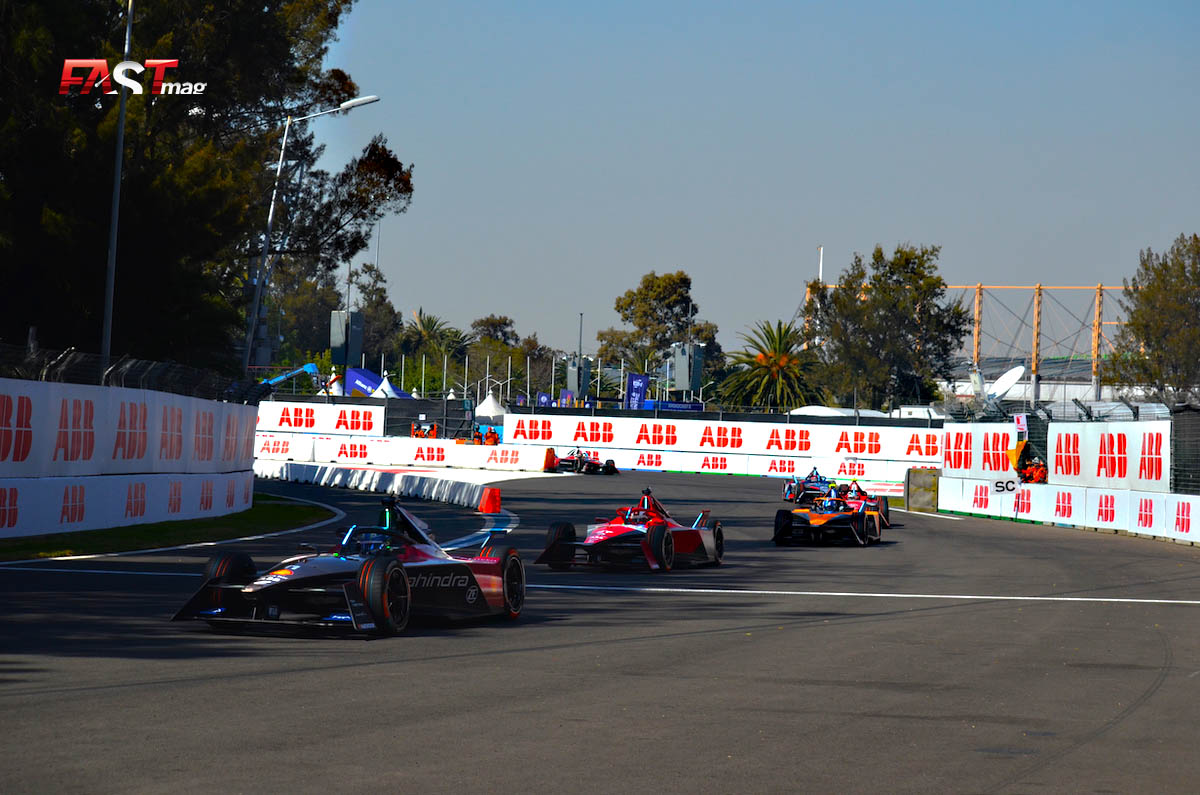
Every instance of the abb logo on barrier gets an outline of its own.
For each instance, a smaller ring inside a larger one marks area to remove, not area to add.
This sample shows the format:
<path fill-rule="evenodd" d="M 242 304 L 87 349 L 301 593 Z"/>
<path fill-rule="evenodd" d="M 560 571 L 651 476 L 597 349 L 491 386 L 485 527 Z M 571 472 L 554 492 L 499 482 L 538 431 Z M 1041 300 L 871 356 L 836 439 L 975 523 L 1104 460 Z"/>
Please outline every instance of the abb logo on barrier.
<path fill-rule="evenodd" d="M 17 488 L 0 488 L 0 528 L 11 528 L 16 526 L 19 515 L 18 500 L 19 502 L 19 493 Z"/>
<path fill-rule="evenodd" d="M 243 488 L 243 504 L 249 505 L 251 501 L 252 488 L 251 487 L 251 480 L 245 480 Z"/>
<path fill-rule="evenodd" d="M 94 451 L 94 404 L 92 400 L 70 399 L 64 398 L 61 403 L 59 424 L 52 461 L 58 461 L 61 452 L 63 461 L 71 462 L 82 460 L 90 461 Z"/>
<path fill-rule="evenodd" d="M 235 504 L 236 490 L 236 483 L 232 480 L 227 481 L 226 496 L 226 508 L 233 508 Z"/>
<path fill-rule="evenodd" d="M 237 456 L 239 438 L 237 417 L 230 415 L 226 417 L 223 440 L 222 457 L 222 461 L 233 461 Z"/>
<path fill-rule="evenodd" d="M 656 423 L 650 424 L 643 423 L 640 427 L 634 444 L 648 444 L 673 446 L 677 443 L 678 437 L 675 424 L 660 424 Z"/>
<path fill-rule="evenodd" d="M 946 432 L 944 447 L 944 466 L 948 469 L 970 469 L 972 465 L 972 434 L 968 432 Z"/>
<path fill-rule="evenodd" d="M 938 436 L 931 433 L 925 434 L 923 440 L 921 434 L 917 433 L 913 433 L 906 448 L 905 456 L 913 454 L 929 456 L 937 456 L 939 453 Z"/>
<path fill-rule="evenodd" d="M 587 422 L 579 421 L 572 441 L 581 441 L 591 443 L 610 443 L 615 439 L 612 422 Z"/>
<path fill-rule="evenodd" d="M 143 481 L 136 483 L 130 483 L 127 488 L 126 502 L 124 516 L 127 518 L 136 518 L 145 516 L 146 506 L 146 485 Z"/>
<path fill-rule="evenodd" d="M 1064 518 L 1069 518 L 1073 515 L 1072 494 L 1069 492 L 1060 492 L 1056 492 L 1056 498 L 1054 516 Z"/>
<path fill-rule="evenodd" d="M 1186 534 L 1190 533 L 1190 525 L 1191 503 L 1182 501 L 1177 504 L 1175 527 L 1175 531 L 1179 533 Z"/>
<path fill-rule="evenodd" d="M 290 440 L 282 439 L 264 439 L 263 443 L 258 454 L 266 454 L 277 455 L 290 453 Z"/>
<path fill-rule="evenodd" d="M 159 458 L 163 460 L 178 460 L 182 457 L 183 443 L 183 408 L 164 406 L 162 413 Z"/>
<path fill-rule="evenodd" d="M 122 402 L 120 406 L 117 430 L 112 453 L 112 460 L 130 460 L 143 458 L 147 448 L 147 404 L 137 402 Z"/>
<path fill-rule="evenodd" d="M 414 461 L 436 462 L 445 462 L 445 450 L 441 447 L 428 446 L 426 447 L 418 447 L 415 452 L 414 457 Z"/>
<path fill-rule="evenodd" d="M 27 459 L 31 451 L 33 438 L 32 425 L 33 406 L 31 398 L 19 395 L 16 399 L 16 415 L 14 419 L 14 400 L 11 395 L 0 395 L 0 461 L 7 461 L 22 462 Z"/>
<path fill-rule="evenodd" d="M 1127 450 L 1127 439 L 1125 434 L 1101 433 L 1096 473 L 1097 477 L 1104 476 L 1111 478 L 1126 478 L 1128 469 Z"/>
<path fill-rule="evenodd" d="M 61 506 L 59 524 L 73 524 L 82 522 L 85 517 L 85 487 L 81 485 L 71 485 L 64 488 Z"/>
<path fill-rule="evenodd" d="M 366 410 L 346 410 L 344 409 L 339 411 L 339 415 L 335 424 L 335 430 L 341 429 L 348 430 L 373 430 L 373 418 L 371 412 Z"/>
<path fill-rule="evenodd" d="M 705 456 L 701 465 L 701 470 L 720 471 L 728 470 L 728 462 L 726 457 L 722 456 Z"/>
<path fill-rule="evenodd" d="M 532 441 L 549 441 L 552 437 L 551 421 L 538 419 L 522 420 L 518 419 L 513 433 L 513 440 L 522 438 Z"/>
<path fill-rule="evenodd" d="M 348 444 L 344 443 L 340 445 L 337 455 L 338 458 L 363 459 L 367 459 L 367 446 L 364 444 L 358 444 L 354 443 Z"/>
<path fill-rule="evenodd" d="M 810 431 L 802 429 L 776 429 L 772 429 L 766 448 L 768 452 L 772 450 L 804 452 L 811 450 Z"/>
<path fill-rule="evenodd" d="M 998 471 L 1002 472 L 1010 469 L 1010 463 L 1006 452 L 1009 448 L 1009 435 L 1005 433 L 985 433 L 983 435 L 983 444 L 982 467 L 985 470 Z"/>
<path fill-rule="evenodd" d="M 1032 503 L 1030 489 L 1021 489 L 1016 493 L 1014 502 L 1015 508 L 1015 513 L 1019 515 L 1031 513 Z"/>
<path fill-rule="evenodd" d="M 768 466 L 768 473 L 775 472 L 789 474 L 794 474 L 796 470 L 794 461 L 789 459 L 772 459 Z"/>
<path fill-rule="evenodd" d="M 839 467 L 837 474 L 840 476 L 861 477 L 865 475 L 865 464 L 853 462 L 843 462 Z"/>
<path fill-rule="evenodd" d="M 987 486 L 983 485 L 976 485 L 974 491 L 972 503 L 973 508 L 987 509 L 989 504 L 989 492 Z"/>
<path fill-rule="evenodd" d="M 1160 432 L 1148 432 L 1143 434 L 1139 470 L 1139 478 L 1150 480 L 1161 480 L 1163 473 L 1162 448 L 1164 435 Z"/>
<path fill-rule="evenodd" d="M 1097 514 L 1097 521 L 1110 523 L 1115 521 L 1115 495 L 1100 495 Z"/>
<path fill-rule="evenodd" d="M 168 514 L 176 514 L 180 512 L 182 507 L 182 481 L 172 481 L 169 483 L 168 496 Z"/>
<path fill-rule="evenodd" d="M 199 509 L 202 511 L 208 511 L 212 509 L 213 503 L 214 484 L 212 480 L 207 480 L 202 483 L 200 496 Z"/>
<path fill-rule="evenodd" d="M 641 467 L 650 467 L 661 468 L 663 464 L 662 454 L 652 453 L 639 454 L 636 466 Z"/>
<path fill-rule="evenodd" d="M 519 451 L 503 449 L 497 450 L 493 449 L 490 453 L 487 459 L 487 463 L 504 464 L 514 465 L 518 463 L 519 455 Z"/>
<path fill-rule="evenodd" d="M 879 453 L 881 449 L 880 433 L 855 431 L 853 432 L 843 431 L 840 436 L 834 452 L 865 453 Z"/>
<path fill-rule="evenodd" d="M 1054 459 L 1054 473 L 1070 476 L 1078 476 L 1081 472 L 1080 447 L 1080 437 L 1078 433 L 1063 433 L 1056 436 Z"/>
<path fill-rule="evenodd" d="M 702 434 L 699 446 L 703 447 L 707 446 L 719 448 L 739 448 L 743 445 L 742 429 L 738 427 L 730 428 L 723 426 L 716 426 L 715 433 L 713 426 L 706 426 Z"/>
<path fill-rule="evenodd" d="M 282 409 L 279 421 L 279 427 L 304 428 L 312 429 L 315 425 L 315 410 L 312 408 L 307 408 L 297 407 L 291 410 L 285 406 Z"/>
<path fill-rule="evenodd" d="M 215 420 L 214 413 L 210 411 L 197 411 L 195 417 L 193 455 L 195 461 L 212 461 L 214 452 L 214 436 Z"/>
<path fill-rule="evenodd" d="M 1137 526 L 1143 528 L 1149 528 L 1153 527 L 1154 521 L 1154 511 L 1153 500 L 1149 498 L 1141 498 L 1139 501 Z"/>

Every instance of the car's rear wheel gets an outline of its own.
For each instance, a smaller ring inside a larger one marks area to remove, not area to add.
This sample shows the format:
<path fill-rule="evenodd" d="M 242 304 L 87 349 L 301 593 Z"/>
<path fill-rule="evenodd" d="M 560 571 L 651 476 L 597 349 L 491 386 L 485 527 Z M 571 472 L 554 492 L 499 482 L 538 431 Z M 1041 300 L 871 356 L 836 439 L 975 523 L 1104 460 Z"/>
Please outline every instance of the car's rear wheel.
<path fill-rule="evenodd" d="M 792 537 L 792 514 L 790 510 L 781 509 L 776 512 L 774 524 L 773 541 L 777 546 L 781 546 L 787 543 Z"/>
<path fill-rule="evenodd" d="M 546 550 L 546 556 L 548 564 L 552 570 L 564 570 L 570 568 L 574 560 L 575 552 L 573 545 L 577 538 L 574 526 L 566 522 L 558 522 L 551 524 L 547 533 Z"/>
<path fill-rule="evenodd" d="M 889 504 L 887 496 L 883 495 L 876 495 L 877 500 L 880 513 L 883 521 L 883 525 L 887 527 L 891 527 Z"/>
<path fill-rule="evenodd" d="M 658 565 L 658 571 L 668 572 L 673 568 L 675 560 L 675 552 L 673 535 L 669 528 L 666 524 L 656 524 L 650 528 L 649 538 L 651 551 L 655 558 Z"/>
<path fill-rule="evenodd" d="M 219 586 L 235 585 L 240 586 L 247 585 L 255 579 L 257 572 L 254 562 L 247 553 L 236 551 L 222 551 L 212 556 L 206 563 L 203 575 L 206 583 Z M 250 606 L 239 591 L 219 587 L 210 589 L 210 607 L 215 608 L 224 608 L 223 615 L 234 616 L 250 614 Z"/>
<path fill-rule="evenodd" d="M 405 569 L 395 559 L 376 557 L 364 561 L 359 572 L 359 582 L 368 609 L 375 621 L 375 633 L 381 635 L 394 635 L 403 631 L 410 617 L 412 605 L 411 585 Z"/>
<path fill-rule="evenodd" d="M 707 526 L 711 533 L 713 541 L 713 565 L 719 566 L 723 561 L 725 546 L 723 530 L 721 523 L 713 519 L 709 519 Z"/>
<path fill-rule="evenodd" d="M 526 583 L 524 568 L 518 550 L 510 546 L 500 555 L 502 588 L 504 599 L 504 614 L 510 619 L 516 619 L 521 613 L 525 599 Z"/>
<path fill-rule="evenodd" d="M 580 456 L 577 454 L 573 460 L 573 470 L 577 473 L 584 473 L 586 466 L 586 461 Z"/>
<path fill-rule="evenodd" d="M 611 459 L 605 460 L 604 469 L 604 474 L 609 475 L 615 475 L 619 473 L 614 461 Z"/>

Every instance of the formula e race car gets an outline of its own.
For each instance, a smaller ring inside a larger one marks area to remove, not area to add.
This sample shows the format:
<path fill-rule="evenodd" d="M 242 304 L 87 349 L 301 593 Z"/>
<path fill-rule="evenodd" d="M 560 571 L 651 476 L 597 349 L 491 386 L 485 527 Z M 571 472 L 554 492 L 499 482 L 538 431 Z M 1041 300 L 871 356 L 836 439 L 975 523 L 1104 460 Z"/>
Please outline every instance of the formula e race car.
<path fill-rule="evenodd" d="M 804 479 L 795 476 L 785 482 L 782 492 L 782 499 L 802 505 L 809 505 L 816 498 L 825 495 L 833 483 L 828 479 L 820 475 L 815 467 Z"/>
<path fill-rule="evenodd" d="M 558 471 L 569 471 L 586 474 L 596 474 L 617 475 L 619 471 L 612 459 L 602 461 L 581 448 L 572 448 L 564 457 L 559 458 L 553 450 L 549 451 L 546 464 L 545 471 L 551 472 Z"/>
<path fill-rule="evenodd" d="M 881 542 L 882 530 L 888 524 L 879 507 L 880 502 L 886 503 L 886 498 L 874 499 L 862 494 L 856 497 L 840 496 L 828 496 L 817 499 L 807 506 L 789 510 L 781 509 L 776 512 L 772 539 L 776 545 L 785 545 L 798 539 L 819 542 L 831 537 L 845 537 L 863 546 Z"/>
<path fill-rule="evenodd" d="M 680 563 L 721 565 L 724 553 L 723 529 L 720 522 L 710 518 L 708 510 L 702 511 L 690 526 L 679 524 L 652 494 L 650 489 L 644 489 L 637 505 L 619 509 L 615 518 L 601 520 L 601 524 L 589 526 L 583 540 L 579 540 L 574 525 L 566 522 L 554 522 L 548 530 L 546 548 L 534 563 L 547 565 L 556 570 L 564 570 L 576 565 L 612 566 L 645 563 L 652 571 L 667 572 Z"/>
<path fill-rule="evenodd" d="M 396 504 L 394 498 L 385 498 L 378 526 L 351 526 L 331 549 L 321 552 L 309 546 L 304 553 L 279 562 L 259 575 L 251 558 L 243 552 L 221 552 L 210 559 L 204 570 L 204 583 L 172 620 L 199 619 L 214 625 L 290 625 L 347 629 L 379 635 L 395 635 L 404 629 L 411 615 L 431 615 L 449 618 L 501 615 L 514 619 L 522 612 L 526 584 L 523 564 L 516 548 L 501 543 L 508 529 L 483 530 L 440 546 L 430 538 L 428 525 Z M 461 550 L 481 547 L 478 555 L 462 554 Z"/>

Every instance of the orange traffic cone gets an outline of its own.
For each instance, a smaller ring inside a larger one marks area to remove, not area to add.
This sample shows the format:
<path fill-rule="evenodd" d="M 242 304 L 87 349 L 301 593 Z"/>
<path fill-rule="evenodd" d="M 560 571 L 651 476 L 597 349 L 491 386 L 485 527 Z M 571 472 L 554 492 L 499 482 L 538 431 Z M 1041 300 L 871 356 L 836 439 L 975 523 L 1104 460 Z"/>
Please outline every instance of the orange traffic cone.
<path fill-rule="evenodd" d="M 554 448 L 547 448 L 544 460 L 543 472 L 556 472 L 557 470 L 558 460 Z"/>
<path fill-rule="evenodd" d="M 485 487 L 483 493 L 479 506 L 478 511 L 485 514 L 496 514 L 501 512 L 501 493 L 499 488 L 491 487 Z"/>

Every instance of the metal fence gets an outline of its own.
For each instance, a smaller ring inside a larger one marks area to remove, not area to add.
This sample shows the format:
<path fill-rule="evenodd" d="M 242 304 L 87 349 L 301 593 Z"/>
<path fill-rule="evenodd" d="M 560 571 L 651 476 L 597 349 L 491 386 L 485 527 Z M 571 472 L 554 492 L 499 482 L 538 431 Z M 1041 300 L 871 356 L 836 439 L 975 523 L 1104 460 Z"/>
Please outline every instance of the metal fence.
<path fill-rule="evenodd" d="M 0 344 L 0 377 L 40 381 L 113 386 L 145 389 L 236 403 L 255 404 L 271 392 L 271 388 L 250 379 L 236 380 L 213 372 L 175 363 L 159 362 L 123 357 L 114 362 L 106 369 L 102 368 L 100 355 L 69 348 L 64 351 Z"/>

